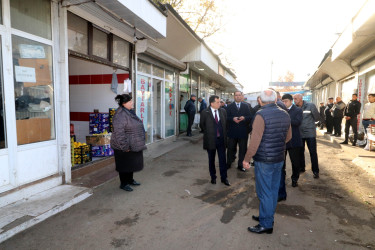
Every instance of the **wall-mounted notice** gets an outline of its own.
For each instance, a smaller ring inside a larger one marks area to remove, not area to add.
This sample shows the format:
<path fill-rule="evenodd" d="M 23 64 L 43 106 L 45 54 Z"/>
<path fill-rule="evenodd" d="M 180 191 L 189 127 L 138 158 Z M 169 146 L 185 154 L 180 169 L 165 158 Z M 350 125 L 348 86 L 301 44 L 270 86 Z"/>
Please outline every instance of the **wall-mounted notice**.
<path fill-rule="evenodd" d="M 35 68 L 18 66 L 15 66 L 15 72 L 16 82 L 26 82 L 35 83 L 36 81 L 36 79 Z"/>
<path fill-rule="evenodd" d="M 45 51 L 43 46 L 38 45 L 20 44 L 19 47 L 20 57 L 23 58 L 39 58 L 39 59 L 47 57 L 45 55 Z"/>

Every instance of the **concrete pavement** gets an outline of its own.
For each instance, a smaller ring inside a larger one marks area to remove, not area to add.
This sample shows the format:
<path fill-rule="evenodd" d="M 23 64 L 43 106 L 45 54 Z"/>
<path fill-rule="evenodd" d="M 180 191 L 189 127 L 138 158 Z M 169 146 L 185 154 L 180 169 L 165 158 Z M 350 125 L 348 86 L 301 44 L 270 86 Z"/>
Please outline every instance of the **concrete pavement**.
<path fill-rule="evenodd" d="M 257 224 L 251 220 L 251 215 L 258 213 L 258 200 L 255 193 L 255 185 L 253 169 L 245 173 L 239 172 L 234 165 L 228 172 L 231 188 L 220 183 L 213 185 L 209 183 L 208 163 L 207 154 L 202 148 L 201 143 L 193 144 L 189 143 L 149 162 L 143 171 L 135 174 L 135 179 L 143 184 L 130 193 L 119 189 L 119 180 L 115 178 L 95 189 L 91 197 L 0 244 L 0 249 L 344 249 L 375 248 L 373 233 L 375 229 L 375 216 L 373 192 L 375 188 L 375 178 L 353 164 L 344 149 L 319 135 L 318 140 L 318 150 L 321 173 L 321 179 L 313 179 L 309 164 L 308 153 L 306 153 L 307 171 L 301 175 L 298 188 L 292 188 L 290 178 L 291 172 L 290 161 L 287 162 L 287 200 L 278 204 L 275 220 L 274 234 L 268 235 L 255 235 L 248 232 L 247 227 Z"/>

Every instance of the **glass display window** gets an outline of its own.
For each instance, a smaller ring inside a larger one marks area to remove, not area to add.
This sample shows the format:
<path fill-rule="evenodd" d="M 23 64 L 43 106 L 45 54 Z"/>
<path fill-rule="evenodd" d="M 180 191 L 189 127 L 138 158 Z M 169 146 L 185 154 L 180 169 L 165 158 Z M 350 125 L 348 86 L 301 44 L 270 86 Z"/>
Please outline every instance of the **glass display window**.
<path fill-rule="evenodd" d="M 93 49 L 92 54 L 99 57 L 103 58 L 108 59 L 108 34 L 96 28 L 93 28 Z"/>
<path fill-rule="evenodd" d="M 122 66 L 129 67 L 129 48 L 130 44 L 126 41 L 114 35 L 113 38 L 113 62 L 117 64 Z"/>
<path fill-rule="evenodd" d="M 151 64 L 143 61 L 142 60 L 138 60 L 137 66 L 137 70 L 140 72 L 146 73 L 147 74 L 151 74 Z"/>
<path fill-rule="evenodd" d="M 138 117 L 142 120 L 146 134 L 146 143 L 150 143 L 152 138 L 152 123 L 151 114 L 152 110 L 151 109 L 151 81 L 150 77 L 148 77 L 141 75 L 137 75 L 136 92 L 136 113 Z"/>
<path fill-rule="evenodd" d="M 52 39 L 51 18 L 51 0 L 35 0 L 31 1 L 17 0 L 10 0 L 11 20 L 11 27 L 37 36 L 39 36 L 50 40 Z"/>
<path fill-rule="evenodd" d="M 175 81 L 174 78 L 174 72 L 166 70 L 165 71 L 165 79 L 173 82 Z"/>
<path fill-rule="evenodd" d="M 175 134 L 175 119 L 176 115 L 175 108 L 175 99 L 174 95 L 175 91 L 175 84 L 172 82 L 166 81 L 165 84 L 165 137 L 167 137 L 171 136 Z"/>
<path fill-rule="evenodd" d="M 164 78 L 164 69 L 156 66 L 154 64 L 153 66 L 153 70 L 152 68 L 153 72 L 153 75 L 160 78 Z"/>
<path fill-rule="evenodd" d="M 52 47 L 29 39 L 13 35 L 12 38 L 14 76 L 15 107 L 16 111 L 17 141 L 19 145 L 55 139 L 54 112 L 54 94 L 53 77 L 52 54 Z"/>
<path fill-rule="evenodd" d="M 84 54 L 88 55 L 88 22 L 85 20 L 69 12 L 68 13 L 68 48 L 71 50 Z"/>

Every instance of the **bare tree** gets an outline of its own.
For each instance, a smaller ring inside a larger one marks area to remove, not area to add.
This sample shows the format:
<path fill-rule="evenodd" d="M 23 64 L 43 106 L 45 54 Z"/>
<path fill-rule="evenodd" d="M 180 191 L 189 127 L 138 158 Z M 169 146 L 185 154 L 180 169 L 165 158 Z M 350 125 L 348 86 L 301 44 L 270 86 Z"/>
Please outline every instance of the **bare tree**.
<path fill-rule="evenodd" d="M 214 0 L 200 0 L 195 2 L 198 4 L 191 4 L 191 1 L 181 0 L 152 0 L 156 3 L 166 4 L 170 4 L 182 17 L 189 26 L 203 39 L 207 38 L 211 36 L 217 32 L 222 28 L 222 14 L 218 10 Z"/>

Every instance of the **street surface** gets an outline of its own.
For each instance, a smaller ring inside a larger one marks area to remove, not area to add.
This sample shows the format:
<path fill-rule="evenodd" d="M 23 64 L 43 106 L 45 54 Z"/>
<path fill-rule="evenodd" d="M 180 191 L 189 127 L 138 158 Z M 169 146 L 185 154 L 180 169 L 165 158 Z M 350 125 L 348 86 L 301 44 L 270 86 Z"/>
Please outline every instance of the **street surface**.
<path fill-rule="evenodd" d="M 255 191 L 254 168 L 245 173 L 237 171 L 235 162 L 228 171 L 228 178 L 233 186 L 227 187 L 219 182 L 215 185 L 209 183 L 208 161 L 207 154 L 202 148 L 202 142 L 181 147 L 152 161 L 142 172 L 135 174 L 135 179 L 143 184 L 130 193 L 119 189 L 118 177 L 96 189 L 91 197 L 0 244 L 0 249 L 164 249 L 375 249 L 375 177 L 351 163 L 350 147 L 342 148 L 318 135 L 318 151 L 320 167 L 320 179 L 313 179 L 307 152 L 307 164 L 305 173 L 301 174 L 298 187 L 292 189 L 290 180 L 291 170 L 289 159 L 287 163 L 287 200 L 279 203 L 277 209 L 273 234 L 267 235 L 260 235 L 249 233 L 246 227 L 258 224 L 251 219 L 251 215 L 258 215 L 258 202 Z"/>

